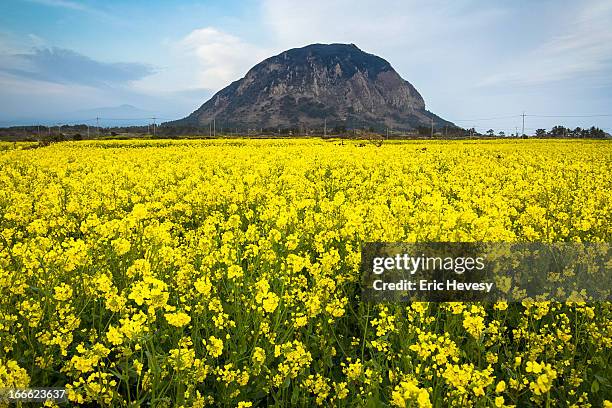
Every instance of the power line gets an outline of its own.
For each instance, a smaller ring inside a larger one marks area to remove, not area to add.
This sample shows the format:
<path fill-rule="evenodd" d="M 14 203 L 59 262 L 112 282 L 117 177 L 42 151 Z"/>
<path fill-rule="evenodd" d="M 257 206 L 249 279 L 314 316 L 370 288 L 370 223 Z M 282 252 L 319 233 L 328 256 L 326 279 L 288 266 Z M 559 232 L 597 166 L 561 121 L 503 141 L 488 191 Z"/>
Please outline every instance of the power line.
<path fill-rule="evenodd" d="M 612 115 L 612 114 L 595 114 L 591 115 L 525 115 L 528 116 L 532 117 L 553 118 L 581 118 L 602 117 L 611 117 Z"/>
<path fill-rule="evenodd" d="M 524 119 L 525 117 L 546 118 L 583 118 L 606 117 L 612 117 L 612 114 L 594 114 L 572 115 L 550 115 L 528 114 L 524 113 L 519 115 L 511 115 L 491 117 L 478 118 L 470 119 L 454 119 L 450 121 L 455 122 L 475 122 L 495 120 L 506 119 L 520 118 Z"/>
<path fill-rule="evenodd" d="M 172 120 L 174 119 L 156 117 L 152 117 L 132 118 L 115 118 L 99 117 L 100 120 L 107 120 L 126 121 L 131 121 L 142 120 L 140 121 L 149 120 L 158 120 L 156 119 L 163 120 Z"/>
<path fill-rule="evenodd" d="M 134 121 L 138 120 L 142 121 L 147 120 L 175 120 L 170 118 L 156 117 L 150 117 L 128 118 L 122 118 L 100 117 L 95 117 L 97 118 L 83 119 L 76 120 L 70 121 L 61 121 L 65 124 L 70 124 L 72 123 L 77 124 L 86 122 L 90 122 L 103 120 L 110 121 Z"/>
<path fill-rule="evenodd" d="M 541 115 L 539 114 L 528 114 L 524 112 L 522 114 L 494 116 L 488 117 L 483 117 L 472 119 L 455 119 L 454 122 L 473 122 L 471 123 L 464 123 L 462 127 L 468 126 L 478 132 L 492 130 L 498 132 L 502 131 L 506 133 L 518 133 L 518 127 L 514 125 L 521 125 L 516 119 L 522 119 L 522 124 L 521 128 L 523 133 L 537 130 L 540 127 L 526 127 L 525 118 L 533 118 L 531 125 L 543 125 L 546 123 L 538 123 L 538 119 L 549 118 L 587 118 L 612 117 L 612 113 L 594 114 Z M 95 124 L 96 128 L 96 134 L 100 135 L 100 121 L 149 121 L 146 126 L 153 126 L 153 134 L 156 135 L 157 120 L 174 120 L 170 118 L 161 118 L 155 117 L 120 118 L 114 117 L 101 117 L 91 118 L 55 123 L 54 127 L 58 127 L 58 131 L 61 131 L 60 123 L 62 126 L 79 125 L 83 125 L 87 126 Z M 214 117 L 212 123 L 208 123 L 209 131 L 209 136 L 216 137 L 216 120 Z M 511 121 L 503 121 L 493 124 L 498 126 L 488 128 L 484 122 L 477 126 L 479 122 L 483 122 L 504 119 L 515 119 Z M 325 117 L 323 128 L 323 134 L 327 134 L 327 122 Z M 433 137 L 434 125 L 432 116 L 430 133 Z M 612 128 L 598 126 L 598 128 L 610 131 Z M 123 126 L 143 126 L 145 125 L 126 124 Z M 47 131 L 51 133 L 51 125 L 47 125 Z M 35 131 L 40 134 L 40 129 L 38 126 Z M 386 128 L 386 134 L 390 133 L 390 129 Z M 300 124 L 300 134 L 303 128 Z M 120 126 L 116 124 L 112 126 Z"/>
<path fill-rule="evenodd" d="M 467 119 L 452 119 L 452 122 L 475 122 L 495 120 L 506 119 L 533 117 L 536 118 L 583 118 L 606 117 L 612 117 L 612 114 L 596 114 L 574 115 L 550 115 L 528 114 L 525 113 L 521 114 L 479 118 Z M 104 117 L 98 117 L 94 118 L 82 119 L 70 121 L 62 121 L 63 125 L 74 124 L 83 124 L 96 121 L 96 125 L 99 126 L 99 121 L 137 121 L 154 120 L 152 121 L 161 120 L 175 120 L 171 118 L 151 117 L 125 118 Z M 0 123 L 10 123 L 7 121 L 0 121 Z M 213 127 L 214 125 L 214 118 L 213 120 Z"/>
<path fill-rule="evenodd" d="M 521 116 L 522 115 L 508 115 L 506 116 L 502 116 L 485 118 L 469 119 L 454 119 L 453 122 L 472 122 L 481 121 L 494 120 L 512 118 L 517 118 Z"/>

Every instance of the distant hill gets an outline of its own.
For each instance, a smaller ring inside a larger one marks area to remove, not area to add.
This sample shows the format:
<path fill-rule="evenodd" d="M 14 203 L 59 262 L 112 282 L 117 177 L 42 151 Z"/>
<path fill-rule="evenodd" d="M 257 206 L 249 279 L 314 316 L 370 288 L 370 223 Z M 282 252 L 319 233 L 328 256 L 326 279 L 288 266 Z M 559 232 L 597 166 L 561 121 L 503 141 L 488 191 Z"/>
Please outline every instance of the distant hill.
<path fill-rule="evenodd" d="M 118 106 L 102 107 L 75 111 L 62 115 L 68 120 L 76 121 L 86 119 L 92 119 L 99 118 L 100 126 L 142 125 L 152 122 L 151 118 L 156 114 L 154 112 L 143 110 L 132 105 L 127 104 L 123 104 Z"/>
<path fill-rule="evenodd" d="M 301 48 L 292 49 L 267 59 L 250 69 L 244 78 L 234 82 L 217 93 L 192 114 L 183 119 L 165 123 L 171 126 L 207 126 L 214 119 L 218 127 L 261 128 L 297 128 L 301 127 L 318 128 L 340 126 L 351 128 L 370 127 L 379 130 L 387 127 L 398 130 L 410 130 L 420 126 L 431 126 L 432 119 L 436 128 L 454 125 L 425 109 L 424 99 L 414 87 L 400 76 L 386 60 L 363 51 L 353 44 L 314 44 Z"/>
<path fill-rule="evenodd" d="M 101 126 L 106 127 L 136 125 L 146 125 L 152 122 L 151 118 L 157 115 L 153 112 L 144 110 L 128 104 L 123 104 L 118 106 L 91 108 L 51 115 L 48 117 L 43 116 L 37 117 L 26 117 L 8 118 L 5 120 L 0 120 L 0 126 L 18 126 L 38 124 L 48 126 L 52 126 L 72 124 L 85 124 L 94 125 L 97 123 Z M 100 118 L 97 122 L 96 118 Z"/>

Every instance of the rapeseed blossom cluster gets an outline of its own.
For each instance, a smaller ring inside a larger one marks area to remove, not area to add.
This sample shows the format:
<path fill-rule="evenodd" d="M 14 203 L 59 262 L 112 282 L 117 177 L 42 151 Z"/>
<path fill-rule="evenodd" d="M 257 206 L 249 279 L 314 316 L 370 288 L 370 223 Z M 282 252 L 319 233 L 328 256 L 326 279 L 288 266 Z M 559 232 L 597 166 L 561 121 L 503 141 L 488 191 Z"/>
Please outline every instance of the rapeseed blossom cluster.
<path fill-rule="evenodd" d="M 389 142 L 382 145 L 318 140 L 238 140 L 188 141 L 95 141 L 60 143 L 38 149 L 5 149 L 0 152 L 0 388 L 66 386 L 70 403 L 111 407 L 158 406 L 197 407 L 303 406 L 504 407 L 537 405 L 581 407 L 611 406 L 612 307 L 609 302 L 590 304 L 575 302 L 371 304 L 360 299 L 361 244 L 365 242 L 480 241 L 609 242 L 612 236 L 612 145 L 605 141 L 519 141 Z"/>

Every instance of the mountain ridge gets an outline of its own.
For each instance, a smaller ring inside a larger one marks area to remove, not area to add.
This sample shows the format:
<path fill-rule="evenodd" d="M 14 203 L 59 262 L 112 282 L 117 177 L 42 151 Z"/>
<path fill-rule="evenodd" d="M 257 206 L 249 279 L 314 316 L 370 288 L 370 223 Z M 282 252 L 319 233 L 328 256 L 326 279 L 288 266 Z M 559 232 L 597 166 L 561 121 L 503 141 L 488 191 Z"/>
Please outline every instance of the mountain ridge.
<path fill-rule="evenodd" d="M 390 128 L 398 130 L 411 130 L 421 126 L 454 126 L 453 124 L 426 110 L 424 99 L 412 84 L 402 78 L 385 59 L 363 51 L 353 44 L 313 44 L 303 47 L 290 49 L 262 61 L 251 68 L 243 78 L 233 82 L 221 90 L 187 117 L 165 124 L 176 126 L 204 126 L 214 121 L 218 127 L 245 128 L 318 128 L 340 126 L 351 128 L 369 127 L 377 129 Z"/>

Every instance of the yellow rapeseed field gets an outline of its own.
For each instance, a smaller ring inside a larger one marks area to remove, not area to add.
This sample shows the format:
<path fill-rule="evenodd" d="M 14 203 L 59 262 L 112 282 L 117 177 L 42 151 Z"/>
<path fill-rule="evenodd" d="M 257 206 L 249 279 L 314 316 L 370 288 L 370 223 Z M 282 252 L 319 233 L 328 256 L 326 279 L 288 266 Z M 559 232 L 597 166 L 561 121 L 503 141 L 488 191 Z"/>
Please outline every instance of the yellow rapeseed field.
<path fill-rule="evenodd" d="M 605 141 L 447 141 L 370 143 L 312 140 L 264 140 L 64 142 L 37 149 L 4 148 L 0 153 L 0 387 L 68 387 L 69 403 L 107 406 L 286 406 L 385 406 L 408 407 L 449 406 L 610 406 L 612 398 L 612 304 L 512 303 L 424 303 L 372 304 L 359 300 L 360 245 L 364 242 L 484 241 L 609 242 L 612 237 L 612 144 Z"/>

